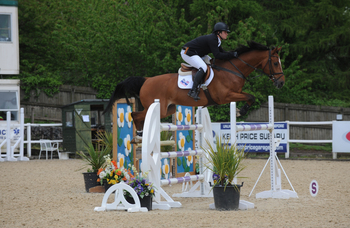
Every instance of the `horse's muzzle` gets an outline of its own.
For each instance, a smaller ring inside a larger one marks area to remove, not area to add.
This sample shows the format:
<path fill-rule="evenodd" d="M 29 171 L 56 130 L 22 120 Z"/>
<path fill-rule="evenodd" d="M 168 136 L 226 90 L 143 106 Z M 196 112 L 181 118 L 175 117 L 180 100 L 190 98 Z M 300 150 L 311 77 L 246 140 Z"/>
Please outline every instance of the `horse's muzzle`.
<path fill-rule="evenodd" d="M 283 87 L 285 83 L 284 80 L 278 80 L 274 82 L 274 85 L 279 89 Z"/>

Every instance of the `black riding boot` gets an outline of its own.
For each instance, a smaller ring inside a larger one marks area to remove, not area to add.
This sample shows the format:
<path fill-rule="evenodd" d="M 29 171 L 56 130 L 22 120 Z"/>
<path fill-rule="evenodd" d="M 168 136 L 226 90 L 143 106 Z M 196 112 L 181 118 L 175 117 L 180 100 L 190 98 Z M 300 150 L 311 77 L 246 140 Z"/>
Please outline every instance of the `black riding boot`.
<path fill-rule="evenodd" d="M 200 67 L 194 78 L 193 83 L 192 89 L 189 91 L 188 96 L 192 97 L 195 101 L 200 100 L 199 96 L 198 98 L 199 90 L 198 88 L 197 90 L 197 88 L 202 79 L 202 76 L 203 78 L 205 72 L 203 72 L 205 71 L 201 68 Z"/>

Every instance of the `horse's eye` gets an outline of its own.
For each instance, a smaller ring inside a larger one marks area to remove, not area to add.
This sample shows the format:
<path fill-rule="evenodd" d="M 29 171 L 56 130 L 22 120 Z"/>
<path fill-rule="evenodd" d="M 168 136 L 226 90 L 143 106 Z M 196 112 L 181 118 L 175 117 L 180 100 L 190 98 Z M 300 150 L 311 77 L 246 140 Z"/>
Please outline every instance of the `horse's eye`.
<path fill-rule="evenodd" d="M 277 66 L 278 66 L 278 62 L 275 62 L 274 65 Z"/>

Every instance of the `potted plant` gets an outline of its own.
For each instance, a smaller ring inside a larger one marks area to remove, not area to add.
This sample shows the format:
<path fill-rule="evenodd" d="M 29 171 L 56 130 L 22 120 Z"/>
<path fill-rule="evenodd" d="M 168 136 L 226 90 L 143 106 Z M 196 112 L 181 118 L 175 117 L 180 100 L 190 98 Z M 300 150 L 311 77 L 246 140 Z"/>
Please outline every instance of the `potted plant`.
<path fill-rule="evenodd" d="M 148 172 L 144 172 L 138 173 L 138 172 L 134 166 L 132 166 L 132 169 L 134 173 L 135 177 L 132 178 L 126 183 L 134 189 L 140 199 L 141 207 L 147 207 L 148 211 L 152 210 L 152 199 L 155 194 L 155 188 L 152 183 L 149 182 L 147 178 L 148 178 Z M 128 202 L 133 204 L 135 203 L 130 193 L 126 191 L 125 190 L 124 194 Z"/>
<path fill-rule="evenodd" d="M 213 192 L 215 207 L 218 210 L 237 210 L 239 205 L 240 189 L 243 185 L 234 184 L 234 180 L 237 176 L 245 167 L 242 162 L 246 157 L 244 149 L 239 149 L 234 145 L 230 145 L 226 142 L 222 143 L 217 136 L 217 143 L 215 148 L 207 141 L 208 147 L 202 149 L 207 153 L 208 157 L 208 164 L 206 164 L 206 168 L 210 169 L 214 173 L 213 176 L 214 183 L 213 188 Z"/>
<path fill-rule="evenodd" d="M 89 192 L 89 189 L 98 185 L 98 180 L 97 182 L 98 177 L 97 173 L 100 168 L 104 168 L 105 164 L 105 158 L 104 156 L 108 155 L 111 153 L 111 149 L 107 147 L 103 147 L 100 151 L 96 150 L 92 144 L 91 142 L 86 148 L 87 152 L 87 153 L 80 151 L 77 153 L 82 159 L 85 163 L 85 165 L 82 169 L 86 168 L 87 166 L 87 172 L 83 173 L 84 177 L 85 185 L 86 192 Z"/>
<path fill-rule="evenodd" d="M 98 131 L 96 134 L 97 139 L 99 140 L 103 147 L 108 147 L 111 151 L 112 153 L 113 145 L 113 134 L 111 132 L 107 131 Z"/>
<path fill-rule="evenodd" d="M 113 159 L 112 161 L 109 154 L 104 156 L 104 160 L 105 158 L 105 168 L 100 168 L 97 174 L 98 174 L 98 181 L 102 184 L 100 185 L 104 185 L 106 191 L 113 185 L 119 183 L 123 181 L 125 182 L 129 180 L 134 176 L 130 173 L 130 171 L 123 168 L 118 168 L 116 163 Z"/>

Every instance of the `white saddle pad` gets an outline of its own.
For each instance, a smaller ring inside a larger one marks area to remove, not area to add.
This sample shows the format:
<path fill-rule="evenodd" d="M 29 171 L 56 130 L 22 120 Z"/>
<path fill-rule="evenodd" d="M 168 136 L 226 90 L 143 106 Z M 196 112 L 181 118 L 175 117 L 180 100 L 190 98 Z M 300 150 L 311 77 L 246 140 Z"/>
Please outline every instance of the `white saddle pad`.
<path fill-rule="evenodd" d="M 180 67 L 178 74 L 179 72 L 178 79 L 178 87 L 181 89 L 191 89 L 193 85 L 192 75 L 192 72 L 182 72 Z M 214 73 L 212 69 L 210 67 L 210 74 L 209 78 L 200 86 L 206 85 L 204 86 L 208 86 L 211 82 L 214 76 Z"/>

